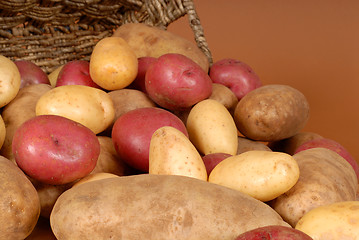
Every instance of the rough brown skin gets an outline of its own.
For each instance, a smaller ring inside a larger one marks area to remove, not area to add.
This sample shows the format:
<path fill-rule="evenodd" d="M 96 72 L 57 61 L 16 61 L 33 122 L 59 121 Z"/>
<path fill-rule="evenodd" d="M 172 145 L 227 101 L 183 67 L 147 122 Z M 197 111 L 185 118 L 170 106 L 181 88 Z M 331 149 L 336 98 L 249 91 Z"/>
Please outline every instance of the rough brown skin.
<path fill-rule="evenodd" d="M 35 111 L 37 100 L 46 92 L 53 88 L 47 84 L 34 84 L 32 85 L 26 86 L 20 89 L 17 95 L 9 104 L 4 107 L 2 112 L 2 116 L 4 120 L 6 128 L 6 134 L 4 143 L 0 151 L 1 155 L 9 159 L 14 161 L 12 151 L 12 142 L 13 136 L 17 128 L 23 123 L 36 115 Z"/>
<path fill-rule="evenodd" d="M 234 111 L 238 103 L 238 99 L 234 93 L 227 87 L 221 84 L 215 83 L 213 83 L 212 86 L 212 93 L 210 97 L 208 98 L 215 100 L 216 100 L 224 105 L 229 111 L 233 116 L 234 112 Z"/>
<path fill-rule="evenodd" d="M 113 36 L 122 38 L 126 41 L 134 51 L 138 58 L 146 56 L 154 57 L 158 57 L 164 54 L 169 53 L 179 53 L 184 55 L 190 58 L 199 65 L 200 65 L 205 72 L 208 72 L 209 68 L 209 63 L 208 59 L 202 51 L 198 48 L 196 44 L 180 36 L 162 29 L 155 27 L 150 26 L 143 23 L 129 23 L 121 25 L 114 33 Z"/>
<path fill-rule="evenodd" d="M 282 220 L 276 212 L 267 205 L 235 190 L 194 178 L 176 175 L 157 175 L 143 174 L 98 180 L 82 184 L 63 193 L 58 199 L 51 214 L 50 221 L 52 229 L 58 240 L 67 239 L 152 239 L 161 240 L 174 239 L 192 240 L 205 239 L 209 240 L 214 239 L 232 240 L 241 233 L 261 226 L 272 225 L 290 226 Z"/>
<path fill-rule="evenodd" d="M 114 104 L 115 110 L 115 117 L 112 123 L 101 135 L 111 136 L 111 133 L 114 122 L 123 114 L 131 110 L 132 110 L 143 107 L 156 107 L 156 105 L 146 94 L 139 90 L 133 89 L 129 89 L 125 88 L 123 89 L 110 91 L 108 93 L 112 100 Z"/>
<path fill-rule="evenodd" d="M 254 150 L 272 151 L 265 143 L 252 140 L 245 137 L 239 136 L 238 139 L 238 145 L 237 154 L 239 154 L 247 151 Z"/>
<path fill-rule="evenodd" d="M 268 147 L 269 147 L 274 151 L 278 151 L 287 153 L 291 155 L 295 154 L 296 149 L 304 143 L 314 139 L 323 138 L 322 136 L 316 133 L 312 132 L 300 132 L 289 138 L 281 140 L 268 143 Z"/>
<path fill-rule="evenodd" d="M 309 117 L 309 105 L 304 95 L 298 90 L 287 85 L 272 84 L 270 85 L 265 85 L 250 92 L 241 99 L 237 105 L 234 114 L 234 119 L 239 131 L 248 138 L 255 140 L 268 142 L 280 140 L 291 137 L 300 132 L 307 122 Z"/>
<path fill-rule="evenodd" d="M 26 238 L 31 233 L 35 226 L 39 217 L 40 211 L 40 202 L 36 190 L 24 173 L 11 161 L 1 156 L 0 157 L 0 213 L 0 239 L 8 239 L 21 240 Z"/>
<path fill-rule="evenodd" d="M 294 187 L 284 194 L 269 203 L 269 205 L 281 215 L 283 219 L 294 227 L 300 218 L 308 211 L 316 207 L 342 201 L 352 201 L 356 199 L 356 193 L 358 185 L 356 174 L 350 164 L 342 157 L 334 151 L 324 148 L 314 148 L 305 150 L 293 155 L 299 166 L 300 170 L 300 176 L 298 181 Z"/>

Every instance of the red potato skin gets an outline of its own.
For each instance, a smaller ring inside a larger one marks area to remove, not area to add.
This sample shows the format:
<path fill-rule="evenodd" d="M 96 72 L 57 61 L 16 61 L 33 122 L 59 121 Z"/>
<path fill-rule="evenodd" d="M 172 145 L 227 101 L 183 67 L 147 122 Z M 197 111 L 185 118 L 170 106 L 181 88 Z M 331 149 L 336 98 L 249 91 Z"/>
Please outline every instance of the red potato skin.
<path fill-rule="evenodd" d="M 145 85 L 147 93 L 152 100 L 160 106 L 166 109 L 174 111 L 175 110 L 183 110 L 189 108 L 200 101 L 208 98 L 212 92 L 212 82 L 209 76 L 199 65 L 189 58 L 183 55 L 174 53 L 169 53 L 161 56 L 148 67 L 145 78 Z"/>
<path fill-rule="evenodd" d="M 18 69 L 20 73 L 21 79 L 20 88 L 22 88 L 29 85 L 36 84 L 49 84 L 50 86 L 50 82 L 48 77 L 46 73 L 38 66 L 34 63 L 28 60 L 16 60 L 14 62 Z"/>
<path fill-rule="evenodd" d="M 259 227 L 261 228 L 254 229 L 241 234 L 234 240 L 313 240 L 309 235 L 305 234 L 305 233 L 293 228 L 284 226 L 280 226 L 270 225 L 272 226 Z"/>
<path fill-rule="evenodd" d="M 237 96 L 238 100 L 242 98 L 249 92 L 263 85 L 257 74 L 253 71 L 251 67 L 245 63 L 238 60 L 229 58 L 225 58 L 215 62 L 211 67 L 209 73 L 211 80 L 215 83 L 222 84 L 226 86 L 231 89 L 233 93 Z"/>
<path fill-rule="evenodd" d="M 70 183 L 87 175 L 95 168 L 100 152 L 100 145 L 96 136 L 91 130 L 76 122 L 60 116 L 52 115 L 41 115 L 32 118 L 23 123 L 17 130 L 14 135 L 12 145 L 12 149 L 16 163 L 27 175 L 41 182 L 54 185 Z"/>
<path fill-rule="evenodd" d="M 137 75 L 135 79 L 127 88 L 139 90 L 145 93 L 147 93 L 145 85 L 145 77 L 147 70 L 152 63 L 156 61 L 157 58 L 148 56 L 146 57 L 142 57 L 138 58 L 138 71 Z"/>
<path fill-rule="evenodd" d="M 215 166 L 225 159 L 233 155 L 226 153 L 212 153 L 202 156 L 202 160 L 203 159 L 207 172 L 207 175 L 209 175 Z"/>
<path fill-rule="evenodd" d="M 188 132 L 183 122 L 174 114 L 167 110 L 155 107 L 148 107 L 144 108 L 139 108 L 128 112 L 120 116 L 115 122 L 112 129 L 112 139 L 116 150 L 120 158 L 130 166 L 136 169 L 147 173 L 149 169 L 149 148 L 152 135 L 157 129 L 163 126 L 171 126 L 176 128 L 186 135 L 188 138 Z"/>
<path fill-rule="evenodd" d="M 89 61 L 83 60 L 72 60 L 74 61 L 67 62 L 62 68 L 59 73 L 56 83 L 56 87 L 66 85 L 81 85 L 88 86 L 100 89 L 103 89 L 93 81 L 89 73 Z"/>
<path fill-rule="evenodd" d="M 334 140 L 326 138 L 318 138 L 306 142 L 301 145 L 296 149 L 294 154 L 304 150 L 317 147 L 321 147 L 329 149 L 337 153 L 347 160 L 347 161 L 353 168 L 356 174 L 358 179 L 359 179 L 359 167 L 357 162 L 349 152 L 339 143 Z"/>

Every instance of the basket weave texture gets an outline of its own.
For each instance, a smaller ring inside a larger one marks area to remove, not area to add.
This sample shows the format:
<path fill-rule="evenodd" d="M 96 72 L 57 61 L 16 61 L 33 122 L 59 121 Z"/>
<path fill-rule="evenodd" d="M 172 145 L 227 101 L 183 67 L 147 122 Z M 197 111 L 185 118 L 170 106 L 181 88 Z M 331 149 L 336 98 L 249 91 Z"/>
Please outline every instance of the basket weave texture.
<path fill-rule="evenodd" d="M 51 72 L 59 66 L 74 59 L 82 59 L 89 60 L 94 45 L 101 39 L 112 35 L 115 29 L 125 23 L 136 22 L 144 23 L 164 29 L 171 23 L 183 16 L 187 15 L 197 45 L 204 53 L 212 64 L 212 57 L 205 38 L 202 27 L 193 2 L 189 0 L 0 0 L 0 54 L 13 60 L 20 59 L 29 60 L 37 64 L 47 73 Z"/>

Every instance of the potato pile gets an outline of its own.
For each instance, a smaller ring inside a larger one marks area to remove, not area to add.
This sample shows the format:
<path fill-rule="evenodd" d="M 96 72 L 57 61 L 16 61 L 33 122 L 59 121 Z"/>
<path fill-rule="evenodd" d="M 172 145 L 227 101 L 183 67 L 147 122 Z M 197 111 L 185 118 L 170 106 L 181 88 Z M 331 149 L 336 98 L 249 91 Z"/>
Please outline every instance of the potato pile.
<path fill-rule="evenodd" d="M 0 55 L 0 104 L 1 109 L 0 128 L 0 206 L 2 213 L 0 220 L 0 239 L 120 239 L 237 240 L 269 235 L 278 240 L 291 236 L 291 239 L 359 239 L 358 203 L 357 199 L 359 170 L 357 163 L 339 143 L 313 132 L 302 132 L 310 116 L 310 106 L 302 92 L 290 86 L 277 84 L 262 85 L 253 70 L 246 64 L 234 59 L 224 59 L 210 65 L 206 56 L 191 42 L 171 33 L 140 23 L 133 23 L 120 26 L 112 36 L 100 40 L 93 50 L 90 61 L 74 60 L 63 65 L 40 81 L 26 82 L 25 74 L 35 76 L 35 70 Z"/>

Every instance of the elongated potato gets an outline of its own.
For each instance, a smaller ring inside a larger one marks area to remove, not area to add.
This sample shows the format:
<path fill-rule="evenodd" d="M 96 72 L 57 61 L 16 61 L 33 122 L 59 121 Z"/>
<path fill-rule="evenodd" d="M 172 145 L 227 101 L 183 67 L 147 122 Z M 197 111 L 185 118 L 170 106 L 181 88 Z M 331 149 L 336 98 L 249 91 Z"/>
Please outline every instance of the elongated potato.
<path fill-rule="evenodd" d="M 36 115 L 57 115 L 65 117 L 77 122 L 78 122 L 92 130 L 96 135 L 104 130 L 112 123 L 115 116 L 115 109 L 111 98 L 105 91 L 92 87 L 80 85 L 66 85 L 54 88 L 42 95 L 36 104 Z"/>
<path fill-rule="evenodd" d="M 174 175 L 161 175 L 144 174 L 103 179 L 82 184 L 66 191 L 58 199 L 51 214 L 50 221 L 52 229 L 58 240 L 69 239 L 120 239 L 133 240 L 137 239 L 176 240 L 197 240 L 201 239 L 214 240 L 232 240 L 241 233 L 261 226 L 274 225 L 280 225 L 289 226 L 276 212 L 267 205 L 247 195 L 231 189 L 204 181 L 189 177 Z"/>
<path fill-rule="evenodd" d="M 298 165 L 292 156 L 285 153 L 260 150 L 253 150 L 229 157 L 220 162 L 212 171 L 209 176 L 209 182 L 215 183 L 221 185 L 240 191 L 262 201 L 269 201 L 281 195 L 293 187 L 298 180 L 300 174 Z"/>
<path fill-rule="evenodd" d="M 298 222 L 294 228 L 307 234 L 316 240 L 332 240 L 353 239 L 358 239 L 359 235 L 359 216 L 358 212 L 359 208 L 359 201 L 342 201 L 344 202 L 339 202 L 321 206 L 313 209 L 306 213 Z"/>
<path fill-rule="evenodd" d="M 16 65 L 13 61 L 6 57 L 0 54 L 0 108 L 3 107 L 8 104 L 11 100 L 15 98 L 20 88 L 21 78 L 20 73 Z"/>
<path fill-rule="evenodd" d="M 306 124 L 309 118 L 309 104 L 303 93 L 296 89 L 287 85 L 273 84 L 269 85 L 265 85 L 250 92 L 241 99 L 237 105 L 234 112 L 234 117 L 238 130 L 245 136 L 254 140 L 269 142 L 276 141 L 291 137 L 301 131 Z"/>
<path fill-rule="evenodd" d="M 300 176 L 296 184 L 287 192 L 283 194 L 269 203 L 283 218 L 283 219 L 294 227 L 302 216 L 309 211 L 317 207 L 337 202 L 346 201 L 353 201 L 356 197 L 356 192 L 358 184 L 356 175 L 350 164 L 342 157 L 334 151 L 324 148 L 311 148 L 313 149 L 304 150 L 293 155 L 299 166 L 300 172 Z"/>
<path fill-rule="evenodd" d="M 0 239 L 19 240 L 25 239 L 33 230 L 38 220 L 40 212 L 40 202 L 36 190 L 24 173 L 12 162 L 4 157 L 0 156 L 0 212 L 1 210 L 0 219 Z"/>
<path fill-rule="evenodd" d="M 179 175 L 191 177 L 207 181 L 207 171 L 202 158 L 195 147 L 184 133 L 174 127 L 168 126 L 164 126 L 156 130 L 153 134 L 150 142 L 149 153 L 149 174 L 160 174 Z"/>
<path fill-rule="evenodd" d="M 225 106 L 216 100 L 210 99 L 206 99 L 201 101 L 192 107 L 187 118 L 186 125 L 190 140 L 202 154 L 206 155 L 212 153 L 227 153 L 233 155 L 237 154 L 238 140 L 238 134 L 236 126 L 232 116 Z"/>
<path fill-rule="evenodd" d="M 134 51 L 138 58 L 148 56 L 157 58 L 167 53 L 178 53 L 186 56 L 190 58 L 200 66 L 207 73 L 209 69 L 209 61 L 205 54 L 198 48 L 196 44 L 180 36 L 165 30 L 161 29 L 157 27 L 150 26 L 143 23 L 128 23 L 122 25 L 114 32 L 113 37 L 120 37 L 127 41 L 130 46 Z"/>

